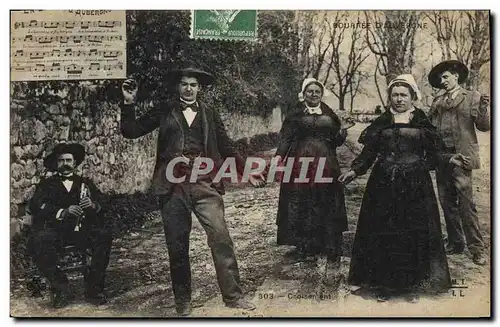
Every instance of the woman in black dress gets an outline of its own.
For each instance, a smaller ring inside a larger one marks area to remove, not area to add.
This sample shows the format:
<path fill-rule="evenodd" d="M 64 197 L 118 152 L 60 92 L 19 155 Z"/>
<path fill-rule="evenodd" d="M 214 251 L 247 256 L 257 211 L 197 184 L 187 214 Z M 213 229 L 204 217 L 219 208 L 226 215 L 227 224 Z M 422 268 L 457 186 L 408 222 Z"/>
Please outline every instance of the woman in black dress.
<path fill-rule="evenodd" d="M 304 81 L 302 91 L 304 101 L 299 103 L 294 111 L 286 117 L 281 132 L 281 140 L 275 155 L 285 164 L 293 159 L 293 167 L 289 180 L 285 177 L 281 183 L 277 221 L 278 229 L 276 242 L 280 245 L 296 245 L 299 260 L 315 260 L 319 254 L 326 254 L 330 262 L 340 263 L 342 232 L 347 229 L 347 219 L 344 200 L 343 185 L 337 180 L 340 175 L 340 169 L 336 154 L 336 148 L 344 142 L 347 134 L 346 130 L 341 130 L 341 122 L 333 110 L 321 101 L 324 91 L 324 86 L 315 79 L 309 78 Z M 310 163 L 305 179 L 297 180 L 301 175 L 301 169 L 309 159 Z M 316 177 L 320 176 L 330 180 L 321 182 Z"/>
<path fill-rule="evenodd" d="M 361 135 L 359 142 L 365 144 L 362 153 L 352 162 L 351 169 L 338 179 L 346 185 L 357 176 L 363 175 L 375 163 L 367 184 L 361 207 L 353 249 L 348 280 L 350 284 L 360 286 L 375 286 L 379 288 L 378 301 L 387 301 L 391 292 L 405 294 L 410 302 L 415 302 L 419 299 L 415 291 L 421 287 L 428 286 L 444 290 L 452 286 L 442 238 L 438 206 L 429 171 L 433 169 L 440 154 L 441 142 L 440 137 L 423 112 L 412 104 L 420 95 L 412 75 L 401 75 L 389 84 L 388 91 L 391 108 L 376 119 Z M 456 164 L 460 165 L 458 157 L 445 158 Z"/>

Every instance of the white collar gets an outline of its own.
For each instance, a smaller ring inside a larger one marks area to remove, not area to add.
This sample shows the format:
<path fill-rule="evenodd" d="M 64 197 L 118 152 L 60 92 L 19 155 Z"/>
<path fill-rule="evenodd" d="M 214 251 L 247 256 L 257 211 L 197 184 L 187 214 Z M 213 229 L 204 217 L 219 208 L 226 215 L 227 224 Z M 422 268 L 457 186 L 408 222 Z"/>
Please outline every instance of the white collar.
<path fill-rule="evenodd" d="M 311 107 L 306 104 L 305 105 L 306 108 L 305 108 L 304 112 L 306 112 L 310 114 L 317 114 L 321 115 L 322 113 L 321 104 L 315 107 Z"/>
<path fill-rule="evenodd" d="M 393 109 L 394 108 L 390 108 L 390 110 L 394 117 L 394 123 L 401 123 L 406 124 L 410 122 L 412 115 L 412 114 L 415 110 L 416 109 L 412 106 L 413 107 L 404 112 L 398 112 Z"/>
<path fill-rule="evenodd" d="M 59 173 L 57 173 L 58 176 L 63 177 L 69 178 L 74 176 L 74 173 L 68 174 L 70 175 L 63 175 Z"/>
<path fill-rule="evenodd" d="M 320 102 L 317 106 L 313 107 L 309 106 L 310 105 L 305 104 L 306 108 L 312 110 L 318 110 L 322 109 L 319 107 L 321 107 L 321 103 Z"/>
<path fill-rule="evenodd" d="M 395 111 L 391 106 L 390 110 L 393 115 L 402 115 L 400 116 L 408 115 L 412 112 L 415 111 L 415 107 L 411 106 L 413 107 L 408 110 L 404 112 L 399 112 Z"/>
<path fill-rule="evenodd" d="M 194 100 L 189 102 L 181 98 L 180 97 L 180 101 L 185 103 L 189 105 L 191 105 L 195 103 L 196 103 L 197 100 Z"/>

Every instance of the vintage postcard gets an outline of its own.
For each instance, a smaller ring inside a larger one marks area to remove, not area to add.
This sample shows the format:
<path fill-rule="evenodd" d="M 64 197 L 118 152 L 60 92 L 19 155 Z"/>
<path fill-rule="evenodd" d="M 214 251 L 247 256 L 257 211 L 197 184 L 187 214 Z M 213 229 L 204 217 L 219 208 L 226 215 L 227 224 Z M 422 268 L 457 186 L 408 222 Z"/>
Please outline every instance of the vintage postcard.
<path fill-rule="evenodd" d="M 489 11 L 189 10 L 18 10 L 10 12 L 10 227 L 10 316 L 17 318 L 52 317 L 174 318 L 349 317 L 404 317 L 491 318 L 491 235 L 491 19 Z"/>

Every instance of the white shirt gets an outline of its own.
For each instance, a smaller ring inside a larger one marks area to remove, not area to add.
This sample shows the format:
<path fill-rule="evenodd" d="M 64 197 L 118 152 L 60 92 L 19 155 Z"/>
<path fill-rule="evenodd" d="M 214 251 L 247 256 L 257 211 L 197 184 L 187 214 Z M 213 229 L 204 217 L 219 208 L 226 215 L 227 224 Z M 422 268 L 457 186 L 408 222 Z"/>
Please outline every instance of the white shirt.
<path fill-rule="evenodd" d="M 65 187 L 68 193 L 71 189 L 73 184 L 73 180 L 66 180 L 62 181 L 62 182 Z M 72 173 L 71 175 L 65 176 L 59 175 L 62 177 L 60 178 L 68 177 L 72 177 L 73 175 Z"/>
<path fill-rule="evenodd" d="M 73 180 L 64 180 L 62 182 L 68 193 L 71 189 L 73 184 Z M 61 214 L 64 209 L 59 209 L 57 213 L 56 214 L 56 219 L 60 220 L 61 218 Z M 59 175 L 62 177 L 60 178 L 68 177 L 72 177 L 73 175 L 72 173 L 71 175 L 65 176 Z"/>
<path fill-rule="evenodd" d="M 186 109 L 182 111 L 188 125 L 189 126 L 191 126 L 197 114 L 197 112 L 192 110 L 190 107 L 187 107 Z M 188 102 L 182 99 L 179 101 L 181 101 L 189 105 L 192 104 L 196 103 L 196 100 L 191 102 Z"/>
<path fill-rule="evenodd" d="M 412 108 L 404 112 L 400 112 L 402 113 L 396 111 L 392 108 L 390 108 L 390 110 L 394 117 L 394 123 L 398 123 L 407 124 L 409 123 L 412 117 L 412 114 L 415 109 L 413 106 Z"/>

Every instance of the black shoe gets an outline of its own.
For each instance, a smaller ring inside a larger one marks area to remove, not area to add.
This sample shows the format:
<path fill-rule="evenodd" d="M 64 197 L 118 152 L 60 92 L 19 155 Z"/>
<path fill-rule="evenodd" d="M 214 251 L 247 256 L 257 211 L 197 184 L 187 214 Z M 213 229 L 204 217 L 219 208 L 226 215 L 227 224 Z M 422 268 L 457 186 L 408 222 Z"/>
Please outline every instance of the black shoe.
<path fill-rule="evenodd" d="M 253 303 L 242 298 L 232 302 L 227 302 L 225 303 L 226 307 L 232 308 L 236 308 L 246 310 L 251 311 L 256 309 L 256 307 Z"/>
<path fill-rule="evenodd" d="M 305 261 L 307 256 L 305 251 L 303 247 L 296 247 L 295 249 L 286 253 L 285 253 L 284 257 L 287 262 L 290 263 L 294 263 L 301 262 Z"/>
<path fill-rule="evenodd" d="M 385 302 L 389 301 L 390 298 L 389 295 L 383 293 L 379 293 L 377 296 L 377 301 L 383 303 L 381 302 Z"/>
<path fill-rule="evenodd" d="M 319 257 L 314 254 L 307 254 L 304 259 L 304 262 L 307 263 L 316 263 L 318 259 L 318 258 Z"/>
<path fill-rule="evenodd" d="M 192 311 L 192 307 L 190 302 L 185 302 L 187 303 L 176 304 L 176 311 L 179 316 L 188 316 L 190 315 Z"/>
<path fill-rule="evenodd" d="M 378 290 L 377 295 L 377 301 L 380 302 L 385 302 L 389 301 L 390 297 L 390 293 L 389 290 L 385 288 L 382 288 Z"/>
<path fill-rule="evenodd" d="M 407 294 L 407 296 L 405 298 L 407 302 L 412 303 L 414 304 L 419 302 L 419 298 L 420 299 L 418 294 L 412 292 L 412 293 Z"/>
<path fill-rule="evenodd" d="M 60 291 L 58 290 L 52 292 L 52 304 L 51 302 L 52 307 L 57 309 L 65 307 L 69 304 L 69 296 L 68 292 L 64 291 Z"/>
<path fill-rule="evenodd" d="M 107 303 L 108 301 L 106 296 L 103 292 L 100 292 L 96 293 L 86 293 L 85 296 L 86 301 L 94 305 L 102 305 Z"/>
<path fill-rule="evenodd" d="M 473 263 L 477 265 L 483 266 L 487 264 L 487 260 L 484 254 L 480 253 L 477 253 L 473 255 Z"/>
<path fill-rule="evenodd" d="M 462 245 L 455 245 L 453 246 L 447 246 L 445 249 L 446 254 L 450 255 L 459 254 L 463 254 L 465 247 Z"/>

